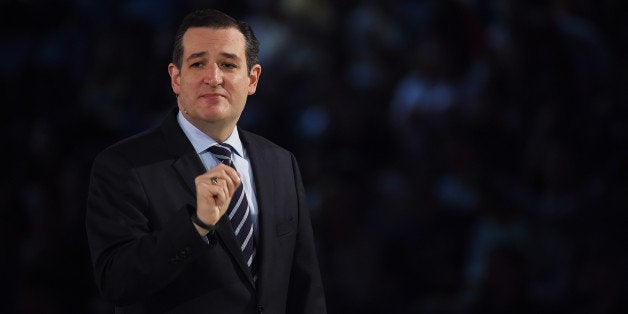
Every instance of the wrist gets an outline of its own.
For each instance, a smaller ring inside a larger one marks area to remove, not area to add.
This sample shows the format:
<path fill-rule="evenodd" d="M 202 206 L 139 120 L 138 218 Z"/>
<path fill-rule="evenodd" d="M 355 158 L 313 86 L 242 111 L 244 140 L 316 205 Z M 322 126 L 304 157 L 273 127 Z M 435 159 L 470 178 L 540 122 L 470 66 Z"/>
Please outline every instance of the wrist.
<path fill-rule="evenodd" d="M 214 225 L 204 223 L 197 215 L 195 211 L 193 211 L 190 216 L 191 221 L 197 226 L 209 232 L 209 233 L 213 233 L 214 231 Z"/>

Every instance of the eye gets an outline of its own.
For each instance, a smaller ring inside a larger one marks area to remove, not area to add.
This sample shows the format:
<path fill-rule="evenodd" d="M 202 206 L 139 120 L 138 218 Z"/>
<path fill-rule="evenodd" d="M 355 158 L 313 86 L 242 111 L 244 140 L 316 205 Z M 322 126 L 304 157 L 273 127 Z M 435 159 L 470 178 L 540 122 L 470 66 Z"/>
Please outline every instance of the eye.
<path fill-rule="evenodd" d="M 190 67 L 193 68 L 199 68 L 203 67 L 204 64 L 201 62 L 195 62 L 191 64 Z"/>
<path fill-rule="evenodd" d="M 235 69 L 239 67 L 236 64 L 232 63 L 223 63 L 222 66 L 223 67 L 227 69 Z"/>

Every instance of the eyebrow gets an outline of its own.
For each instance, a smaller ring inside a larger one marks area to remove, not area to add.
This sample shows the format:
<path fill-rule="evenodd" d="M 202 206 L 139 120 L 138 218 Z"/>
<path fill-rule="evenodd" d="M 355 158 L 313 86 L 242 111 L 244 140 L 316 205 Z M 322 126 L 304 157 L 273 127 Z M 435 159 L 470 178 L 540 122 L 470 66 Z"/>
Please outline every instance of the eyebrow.
<path fill-rule="evenodd" d="M 220 54 L 222 56 L 229 59 L 233 59 L 238 61 L 241 59 L 235 54 L 233 54 L 224 52 Z"/>
<path fill-rule="evenodd" d="M 204 51 L 203 52 L 199 52 L 191 54 L 186 60 L 189 61 L 193 59 L 200 58 L 201 58 L 207 55 L 208 53 Z M 224 52 L 220 53 L 221 56 L 229 59 L 240 60 L 240 58 L 235 54 Z"/>
<path fill-rule="evenodd" d="M 188 60 L 188 61 L 193 59 L 200 58 L 206 55 L 208 53 L 206 52 L 197 52 L 199 53 L 194 53 L 189 56 L 186 60 Z"/>

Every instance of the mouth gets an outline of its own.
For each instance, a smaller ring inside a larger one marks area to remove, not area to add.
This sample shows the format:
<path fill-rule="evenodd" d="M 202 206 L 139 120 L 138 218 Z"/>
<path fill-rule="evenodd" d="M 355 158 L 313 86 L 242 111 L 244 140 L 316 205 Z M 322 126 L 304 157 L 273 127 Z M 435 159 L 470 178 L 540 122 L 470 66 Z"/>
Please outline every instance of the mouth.
<path fill-rule="evenodd" d="M 216 103 L 216 104 L 220 102 L 222 98 L 226 97 L 225 96 L 219 93 L 208 93 L 206 94 L 202 94 L 199 98 L 209 103 Z"/>
<path fill-rule="evenodd" d="M 225 96 L 219 93 L 206 93 L 201 95 L 200 98 L 211 99 L 218 99 L 223 97 Z"/>

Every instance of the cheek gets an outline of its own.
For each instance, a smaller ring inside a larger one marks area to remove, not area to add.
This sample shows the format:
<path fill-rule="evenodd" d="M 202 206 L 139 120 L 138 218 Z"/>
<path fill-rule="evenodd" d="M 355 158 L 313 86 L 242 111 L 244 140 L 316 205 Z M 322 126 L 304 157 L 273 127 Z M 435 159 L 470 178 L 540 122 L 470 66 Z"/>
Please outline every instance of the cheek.
<path fill-rule="evenodd" d="M 237 89 L 238 94 L 243 96 L 250 95 L 251 93 L 251 87 L 249 83 L 248 79 L 240 79 L 236 84 L 235 82 L 233 88 Z"/>
<path fill-rule="evenodd" d="M 186 78 L 188 79 L 183 79 L 181 80 L 180 89 L 184 92 L 188 94 L 193 93 L 200 88 L 200 85 L 198 81 L 193 79 L 194 78 Z"/>

